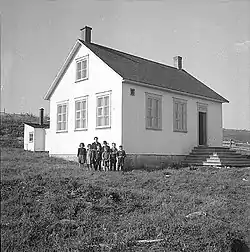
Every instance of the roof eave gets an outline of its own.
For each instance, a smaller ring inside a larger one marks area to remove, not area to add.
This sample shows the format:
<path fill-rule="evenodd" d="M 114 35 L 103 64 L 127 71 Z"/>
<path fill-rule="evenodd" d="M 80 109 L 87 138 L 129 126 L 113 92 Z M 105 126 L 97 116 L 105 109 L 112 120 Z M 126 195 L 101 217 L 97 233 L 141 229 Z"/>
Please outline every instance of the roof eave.
<path fill-rule="evenodd" d="M 177 94 L 186 95 L 196 98 L 205 99 L 211 101 L 222 103 L 229 103 L 229 101 L 222 97 L 222 99 L 214 99 L 206 96 L 202 96 L 194 94 L 193 94 L 186 92 L 175 90 L 167 88 L 154 85 L 148 83 L 140 82 L 132 80 L 126 79 L 124 77 L 123 82 L 124 83 L 129 83 L 146 87 L 153 88 L 160 90 L 161 90 Z"/>

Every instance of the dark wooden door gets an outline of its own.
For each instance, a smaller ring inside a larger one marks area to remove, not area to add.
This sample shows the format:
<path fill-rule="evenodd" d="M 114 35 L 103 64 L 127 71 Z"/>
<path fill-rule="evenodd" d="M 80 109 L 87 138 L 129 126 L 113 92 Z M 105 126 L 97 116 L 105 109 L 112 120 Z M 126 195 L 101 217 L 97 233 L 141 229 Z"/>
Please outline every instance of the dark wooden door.
<path fill-rule="evenodd" d="M 199 112 L 198 126 L 199 134 L 199 145 L 206 145 L 207 143 L 207 114 L 204 112 Z"/>

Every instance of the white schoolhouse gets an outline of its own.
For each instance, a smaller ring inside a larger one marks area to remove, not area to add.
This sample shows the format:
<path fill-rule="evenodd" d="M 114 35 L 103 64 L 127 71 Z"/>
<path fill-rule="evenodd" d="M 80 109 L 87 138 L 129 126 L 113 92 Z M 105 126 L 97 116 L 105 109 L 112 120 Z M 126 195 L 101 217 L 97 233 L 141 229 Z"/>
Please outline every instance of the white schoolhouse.
<path fill-rule="evenodd" d="M 50 128 L 46 136 L 46 148 L 52 156 L 62 157 L 71 159 L 76 157 L 77 148 L 80 142 L 91 143 L 96 135 L 101 143 L 104 139 L 110 143 L 114 142 L 118 145 L 122 144 L 128 155 L 135 163 L 147 159 L 148 162 L 173 158 L 174 160 L 183 158 L 197 145 L 222 146 L 222 103 L 229 102 L 217 93 L 195 78 L 182 68 L 182 58 L 178 56 L 174 58 L 174 67 L 166 65 L 93 43 L 91 39 L 91 28 L 87 26 L 81 30 L 81 38 L 76 41 L 60 70 L 46 94 L 45 99 L 50 101 Z"/>

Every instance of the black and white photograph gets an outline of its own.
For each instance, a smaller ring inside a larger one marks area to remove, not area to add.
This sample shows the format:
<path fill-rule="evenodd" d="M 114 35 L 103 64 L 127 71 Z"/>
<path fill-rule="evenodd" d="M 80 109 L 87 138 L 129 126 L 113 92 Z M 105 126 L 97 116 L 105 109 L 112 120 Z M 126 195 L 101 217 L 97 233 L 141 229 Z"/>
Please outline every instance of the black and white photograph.
<path fill-rule="evenodd" d="M 1 103 L 0 107 L 1 189 L 1 252 L 35 252 L 137 252 L 250 252 L 250 0 L 0 0 L 0 51 Z"/>

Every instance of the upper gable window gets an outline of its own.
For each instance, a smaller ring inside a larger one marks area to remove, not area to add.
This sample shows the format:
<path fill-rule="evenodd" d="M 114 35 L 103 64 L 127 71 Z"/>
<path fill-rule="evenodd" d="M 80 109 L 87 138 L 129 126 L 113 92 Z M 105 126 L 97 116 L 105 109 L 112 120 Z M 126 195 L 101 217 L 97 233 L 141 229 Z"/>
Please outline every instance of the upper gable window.
<path fill-rule="evenodd" d="M 83 80 L 88 79 L 88 56 L 87 56 L 80 58 L 76 60 L 76 81 L 80 81 Z"/>

